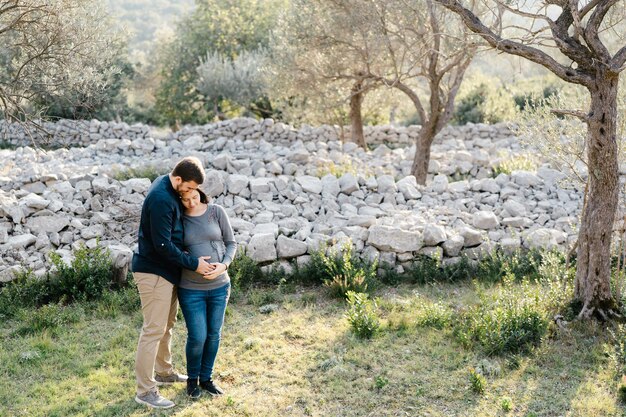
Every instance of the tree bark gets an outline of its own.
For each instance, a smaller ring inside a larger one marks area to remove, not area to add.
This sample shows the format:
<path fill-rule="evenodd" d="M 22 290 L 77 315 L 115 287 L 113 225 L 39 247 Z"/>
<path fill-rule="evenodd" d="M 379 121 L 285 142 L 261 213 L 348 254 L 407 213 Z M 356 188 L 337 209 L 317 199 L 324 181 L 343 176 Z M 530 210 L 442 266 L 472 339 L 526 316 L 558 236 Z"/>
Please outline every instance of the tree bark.
<path fill-rule="evenodd" d="M 350 111 L 349 115 L 351 123 L 351 140 L 356 143 L 365 150 L 366 146 L 363 130 L 362 105 L 364 98 L 363 81 L 359 80 L 352 87 L 350 99 Z"/>
<path fill-rule="evenodd" d="M 432 143 L 437 133 L 438 133 L 436 127 L 431 123 L 427 123 L 421 129 L 415 143 L 416 145 L 416 151 L 413 162 L 411 173 L 416 178 L 416 182 L 421 185 L 425 185 L 427 180 L 428 170 L 430 160 L 431 148 Z"/>
<path fill-rule="evenodd" d="M 617 208 L 619 183 L 618 154 L 616 135 L 618 75 L 614 73 L 598 73 L 594 85 L 589 88 L 591 95 L 591 110 L 588 116 L 587 147 L 588 161 L 588 199 L 583 211 L 578 241 L 577 266 L 575 285 L 575 298 L 581 302 L 583 306 L 579 314 L 579 318 L 589 318 L 593 316 L 605 320 L 616 314 L 616 303 L 611 293 L 610 283 L 611 271 L 611 250 L 612 228 Z"/>

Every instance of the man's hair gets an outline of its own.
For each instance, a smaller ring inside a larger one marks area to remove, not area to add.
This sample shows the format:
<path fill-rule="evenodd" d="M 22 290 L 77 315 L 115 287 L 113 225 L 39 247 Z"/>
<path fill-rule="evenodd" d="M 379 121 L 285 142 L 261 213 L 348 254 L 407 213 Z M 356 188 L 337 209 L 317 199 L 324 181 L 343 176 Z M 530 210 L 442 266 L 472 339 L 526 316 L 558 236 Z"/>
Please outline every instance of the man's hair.
<path fill-rule="evenodd" d="M 181 177 L 183 182 L 195 181 L 198 184 L 203 184 L 205 177 L 204 170 L 201 162 L 198 158 L 194 157 L 185 157 L 177 163 L 172 172 L 172 174 L 175 178 L 177 176 Z"/>

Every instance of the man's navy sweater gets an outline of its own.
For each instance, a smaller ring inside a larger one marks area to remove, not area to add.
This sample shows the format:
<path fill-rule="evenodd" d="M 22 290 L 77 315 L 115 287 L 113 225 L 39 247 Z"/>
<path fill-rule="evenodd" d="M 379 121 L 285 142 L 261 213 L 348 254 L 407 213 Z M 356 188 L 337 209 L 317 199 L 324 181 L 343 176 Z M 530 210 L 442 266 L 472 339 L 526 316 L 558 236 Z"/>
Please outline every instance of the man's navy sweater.
<path fill-rule="evenodd" d="M 138 250 L 134 253 L 132 263 L 132 271 L 155 274 L 161 276 L 176 286 L 180 282 L 181 268 L 192 270 L 197 270 L 199 261 L 183 251 L 183 232 L 182 213 L 183 207 L 179 197 L 172 185 L 168 175 L 157 177 L 150 188 L 142 207 L 138 238 Z"/>

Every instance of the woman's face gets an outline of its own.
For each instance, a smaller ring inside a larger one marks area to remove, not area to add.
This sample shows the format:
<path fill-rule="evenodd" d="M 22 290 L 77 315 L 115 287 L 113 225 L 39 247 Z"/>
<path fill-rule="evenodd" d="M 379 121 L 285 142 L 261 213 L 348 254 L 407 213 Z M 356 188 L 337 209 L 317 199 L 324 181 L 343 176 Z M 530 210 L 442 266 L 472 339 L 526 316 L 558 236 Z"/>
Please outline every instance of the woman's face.
<path fill-rule="evenodd" d="M 201 203 L 200 199 L 200 195 L 198 191 L 194 189 L 181 193 L 181 200 L 184 207 L 188 210 L 190 210 L 196 207 Z"/>

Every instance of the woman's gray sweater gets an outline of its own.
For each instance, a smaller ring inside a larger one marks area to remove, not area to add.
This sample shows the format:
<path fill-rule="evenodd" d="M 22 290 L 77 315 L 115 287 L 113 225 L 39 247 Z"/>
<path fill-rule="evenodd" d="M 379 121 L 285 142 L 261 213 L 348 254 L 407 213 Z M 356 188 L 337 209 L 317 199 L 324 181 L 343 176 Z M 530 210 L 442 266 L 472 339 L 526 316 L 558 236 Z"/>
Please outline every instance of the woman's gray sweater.
<path fill-rule="evenodd" d="M 210 256 L 209 263 L 223 263 L 228 266 L 234 258 L 236 250 L 236 244 L 233 231 L 228 217 L 224 209 L 220 205 L 209 204 L 206 211 L 202 214 L 197 216 L 183 215 L 184 233 L 184 247 L 193 257 Z M 225 272 L 213 280 L 207 280 L 200 274 L 194 271 L 183 269 L 179 286 L 186 289 L 205 290 L 210 290 L 218 288 L 229 283 L 230 279 L 227 272 Z"/>

